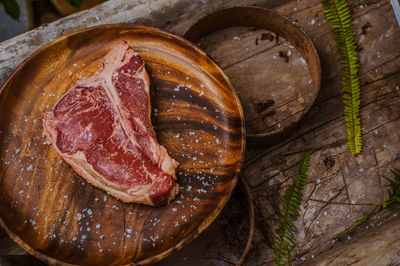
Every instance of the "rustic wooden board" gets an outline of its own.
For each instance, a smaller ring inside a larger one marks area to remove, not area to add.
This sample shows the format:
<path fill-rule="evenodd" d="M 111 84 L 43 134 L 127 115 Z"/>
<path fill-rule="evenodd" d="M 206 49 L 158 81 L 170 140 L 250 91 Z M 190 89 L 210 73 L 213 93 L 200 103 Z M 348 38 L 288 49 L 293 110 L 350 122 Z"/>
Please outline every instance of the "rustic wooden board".
<path fill-rule="evenodd" d="M 0 150 L 1 154 L 0 168 L 2 172 L 0 187 L 0 223 L 16 242 L 33 254 L 50 262 L 64 261 L 68 263 L 91 264 L 119 264 L 155 261 L 178 249 L 195 237 L 213 221 L 228 200 L 237 181 L 236 175 L 240 168 L 244 150 L 243 116 L 239 102 L 225 75 L 202 51 L 183 39 L 150 27 L 121 24 L 88 29 L 64 37 L 39 50 L 14 73 L 5 85 L 0 96 L 1 130 Z M 152 85 L 153 122 L 160 142 L 179 163 L 177 174 L 181 190 L 176 200 L 166 206 L 157 208 L 135 204 L 126 204 L 89 185 L 65 163 L 61 159 L 45 138 L 41 123 L 42 114 L 51 108 L 60 96 L 81 76 L 89 76 L 95 72 L 100 59 L 120 40 L 126 40 L 140 55 L 145 61 Z"/>
<path fill-rule="evenodd" d="M 314 199 L 354 201 L 358 203 L 378 202 L 386 196 L 386 184 L 383 176 L 390 176 L 389 168 L 400 167 L 399 115 L 400 97 L 397 89 L 400 85 L 400 31 L 389 2 L 385 0 L 351 0 L 352 15 L 355 21 L 354 28 L 355 36 L 360 47 L 361 65 L 362 114 L 365 148 L 359 157 L 352 157 L 348 151 L 342 112 L 343 108 L 340 81 L 340 66 L 337 62 L 336 48 L 329 26 L 325 21 L 320 0 L 296 0 L 275 9 L 296 21 L 312 38 L 320 56 L 322 65 L 322 86 L 316 102 L 303 124 L 291 139 L 272 148 L 247 151 L 243 173 L 252 190 L 252 195 L 256 207 L 256 230 L 252 248 L 244 265 L 272 265 L 270 249 L 271 234 L 279 216 L 280 197 L 285 188 L 296 176 L 299 153 L 294 153 L 306 148 L 313 150 L 309 178 L 305 193 L 304 208 L 297 223 L 299 230 L 295 253 L 295 264 L 314 265 L 341 265 L 345 264 L 366 265 L 377 265 L 376 258 L 383 258 L 378 264 L 398 264 L 400 248 L 396 231 L 400 224 L 399 211 L 391 209 L 378 213 L 349 240 L 332 242 L 333 234 L 340 232 L 363 216 L 364 212 L 370 210 L 369 206 L 346 206 L 314 202 L 308 199 L 311 194 Z M 157 26 L 180 35 L 201 16 L 220 8 L 235 5 L 254 5 L 266 7 L 277 1 L 263 0 L 190 0 L 155 0 L 139 6 L 136 1 L 114 0 L 80 14 L 73 15 L 0 44 L 0 83 L 4 83 L 14 69 L 37 48 L 56 37 L 80 28 L 98 24 L 122 22 L 134 22 Z M 23 254 L 19 248 L 3 236 L 0 245 L 9 247 L 0 250 L 0 254 Z M 235 253 L 220 244 L 213 246 L 219 259 L 235 257 Z M 201 265 L 231 265 L 227 262 L 213 260 L 204 253 L 197 262 Z M 233 234 L 241 228 L 232 224 L 234 228 L 225 226 L 218 229 L 221 233 Z M 379 257 L 368 256 L 372 246 L 379 251 Z M 177 262 L 189 257 L 186 252 L 184 257 L 176 258 Z M 396 215 L 391 222 L 386 223 L 387 218 Z M 323 256 L 326 250 L 332 251 Z M 213 239 L 215 233 L 208 236 Z"/>
<path fill-rule="evenodd" d="M 256 219 L 259 223 L 256 227 L 255 240 L 247 261 L 249 265 L 257 265 L 274 263 L 270 251 L 270 242 L 272 230 L 276 227 L 280 211 L 279 207 L 281 195 L 297 175 L 297 167 L 301 150 L 311 150 L 310 166 L 300 216 L 296 223 L 298 229 L 295 254 L 296 264 L 313 265 L 376 265 L 370 256 L 361 256 L 362 252 L 368 252 L 368 245 L 360 244 L 368 238 L 361 237 L 364 233 L 370 236 L 370 246 L 375 245 L 372 229 L 379 225 L 384 226 L 388 217 L 400 214 L 396 209 L 377 211 L 366 224 L 357 231 L 360 235 L 353 235 L 340 241 L 333 241 L 333 236 L 351 226 L 375 206 L 363 205 L 381 202 L 387 195 L 388 184 L 384 176 L 390 177 L 390 169 L 399 167 L 400 149 L 399 127 L 400 85 L 400 30 L 391 7 L 388 1 L 350 1 L 356 41 L 360 49 L 361 119 L 364 146 L 360 156 L 353 157 L 348 148 L 344 121 L 341 84 L 341 66 L 338 62 L 336 47 L 330 28 L 324 17 L 321 1 L 317 0 L 293 1 L 277 10 L 290 16 L 311 36 L 320 56 L 323 74 L 320 94 L 303 124 L 289 140 L 269 149 L 247 151 L 243 172 L 250 187 L 256 208 Z M 324 251 L 339 249 L 344 246 L 352 250 L 359 245 L 357 258 L 358 264 L 350 257 L 337 251 L 335 262 L 322 255 Z M 385 248 L 380 248 L 381 256 L 400 252 L 397 235 L 388 233 L 386 239 Z M 329 204 L 313 200 L 342 201 L 349 204 Z M 392 263 L 397 265 L 399 261 L 394 256 Z M 391 233 L 392 227 L 388 226 L 384 229 Z M 349 247 L 350 242 L 357 242 Z"/>

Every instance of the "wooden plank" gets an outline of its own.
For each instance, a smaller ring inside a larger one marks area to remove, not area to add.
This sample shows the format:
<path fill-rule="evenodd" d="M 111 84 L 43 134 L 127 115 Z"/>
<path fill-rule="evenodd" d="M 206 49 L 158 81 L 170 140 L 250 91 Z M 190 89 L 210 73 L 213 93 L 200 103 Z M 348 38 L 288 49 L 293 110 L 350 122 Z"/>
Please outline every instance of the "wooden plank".
<path fill-rule="evenodd" d="M 300 157 L 299 153 L 283 156 L 287 152 L 311 148 L 312 152 L 308 183 L 305 190 L 305 199 L 301 216 L 297 223 L 299 230 L 297 237 L 296 258 L 310 260 L 313 254 L 315 258 L 321 252 L 336 246 L 332 242 L 333 235 L 342 231 L 362 217 L 365 211 L 371 210 L 372 206 L 358 205 L 338 205 L 315 202 L 309 199 L 317 199 L 361 203 L 379 203 L 386 195 L 386 182 L 381 176 L 390 176 L 389 169 L 398 166 L 400 140 L 396 131 L 400 125 L 399 116 L 399 95 L 398 84 L 400 83 L 399 62 L 400 29 L 396 26 L 396 21 L 389 4 L 385 1 L 377 1 L 367 6 L 361 5 L 352 6 L 355 22 L 356 38 L 361 49 L 361 66 L 360 70 L 362 99 L 361 113 L 364 147 L 363 152 L 357 157 L 351 156 L 346 141 L 340 83 L 340 67 L 337 62 L 336 49 L 329 27 L 323 17 L 320 1 L 302 1 L 286 5 L 278 10 L 291 14 L 313 39 L 320 55 L 323 68 L 323 81 L 321 90 L 316 103 L 301 127 L 287 142 L 269 149 L 248 151 L 244 171 L 257 205 L 262 206 L 258 219 L 265 219 L 265 226 L 272 228 L 276 225 L 277 214 L 275 206 L 288 183 L 296 176 L 296 166 Z M 271 257 L 267 255 L 256 257 L 249 256 L 249 264 L 255 264 L 271 262 Z M 253 253 L 261 252 L 267 248 L 263 241 L 255 241 Z M 372 25 L 364 34 L 361 29 L 368 21 Z M 370 223 L 374 224 L 384 221 L 384 215 L 378 213 L 379 220 Z M 364 264 L 371 258 L 366 256 Z M 259 234 L 264 235 L 260 229 Z"/>
<path fill-rule="evenodd" d="M 322 254 L 314 259 L 310 261 L 306 261 L 301 265 L 358 265 L 356 266 L 369 265 L 397 265 L 400 260 L 399 250 L 400 242 L 398 236 L 400 232 L 400 223 L 398 217 L 394 217 L 393 216 L 385 217 L 388 220 L 382 225 L 378 224 L 362 234 L 358 235 L 354 239 L 348 240 L 337 247 Z"/>

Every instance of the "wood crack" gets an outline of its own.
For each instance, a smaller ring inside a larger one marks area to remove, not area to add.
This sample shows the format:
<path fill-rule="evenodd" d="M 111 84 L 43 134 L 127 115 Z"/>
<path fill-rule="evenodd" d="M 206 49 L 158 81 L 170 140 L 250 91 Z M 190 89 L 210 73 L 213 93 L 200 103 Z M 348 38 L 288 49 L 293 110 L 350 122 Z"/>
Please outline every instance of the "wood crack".
<path fill-rule="evenodd" d="M 378 161 L 375 150 L 375 148 L 373 145 L 372 149 L 374 157 L 376 170 L 377 170 L 379 183 L 381 192 L 382 202 L 384 199 L 384 193 L 382 183 L 382 177 L 381 175 L 379 166 Z"/>
<path fill-rule="evenodd" d="M 341 172 L 342 178 L 346 192 L 346 194 L 348 202 L 351 202 L 349 193 L 348 186 L 346 182 L 345 175 L 344 176 L 342 165 L 339 154 L 337 153 L 336 152 L 337 157 Z"/>

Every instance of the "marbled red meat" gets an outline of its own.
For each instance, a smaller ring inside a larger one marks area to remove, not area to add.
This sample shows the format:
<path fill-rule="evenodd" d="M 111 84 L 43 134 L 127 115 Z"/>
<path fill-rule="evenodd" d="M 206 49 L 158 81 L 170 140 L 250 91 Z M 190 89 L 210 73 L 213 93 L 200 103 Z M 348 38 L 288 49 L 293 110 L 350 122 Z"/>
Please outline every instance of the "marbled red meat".
<path fill-rule="evenodd" d="M 149 80 L 144 63 L 140 56 L 132 50 L 126 42 L 121 42 L 105 56 L 98 71 L 91 77 L 78 81 L 76 85 L 66 92 L 62 98 L 58 101 L 51 111 L 44 114 L 43 124 L 45 133 L 59 154 L 73 167 L 75 171 L 93 185 L 126 202 L 135 202 L 153 205 L 160 205 L 165 204 L 174 198 L 180 189 L 175 181 L 175 170 L 177 163 L 158 142 L 150 120 L 151 110 L 149 91 Z"/>

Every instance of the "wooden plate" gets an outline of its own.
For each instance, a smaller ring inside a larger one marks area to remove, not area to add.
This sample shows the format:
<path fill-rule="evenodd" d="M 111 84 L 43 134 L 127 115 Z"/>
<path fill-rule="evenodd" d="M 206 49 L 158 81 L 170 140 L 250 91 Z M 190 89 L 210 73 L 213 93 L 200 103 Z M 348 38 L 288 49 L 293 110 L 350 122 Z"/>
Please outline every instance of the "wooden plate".
<path fill-rule="evenodd" d="M 56 40 L 37 51 L 17 69 L 3 87 L 0 97 L 0 131 L 1 174 L 0 191 L 0 224 L 14 240 L 32 254 L 51 263 L 90 264 L 105 264 L 150 263 L 163 258 L 193 239 L 213 221 L 227 202 L 236 184 L 244 152 L 244 135 L 243 114 L 237 97 L 229 81 L 220 68 L 199 49 L 186 40 L 155 28 L 135 25 L 117 24 L 91 28 L 73 33 Z M 177 174 L 181 190 L 176 200 L 167 206 L 157 208 L 141 205 L 124 203 L 87 183 L 73 171 L 71 167 L 64 163 L 46 139 L 42 126 L 42 114 L 54 105 L 58 98 L 81 76 L 89 76 L 96 70 L 99 61 L 119 40 L 126 40 L 144 59 L 150 76 L 153 113 L 153 121 L 159 141 L 179 163 Z"/>

